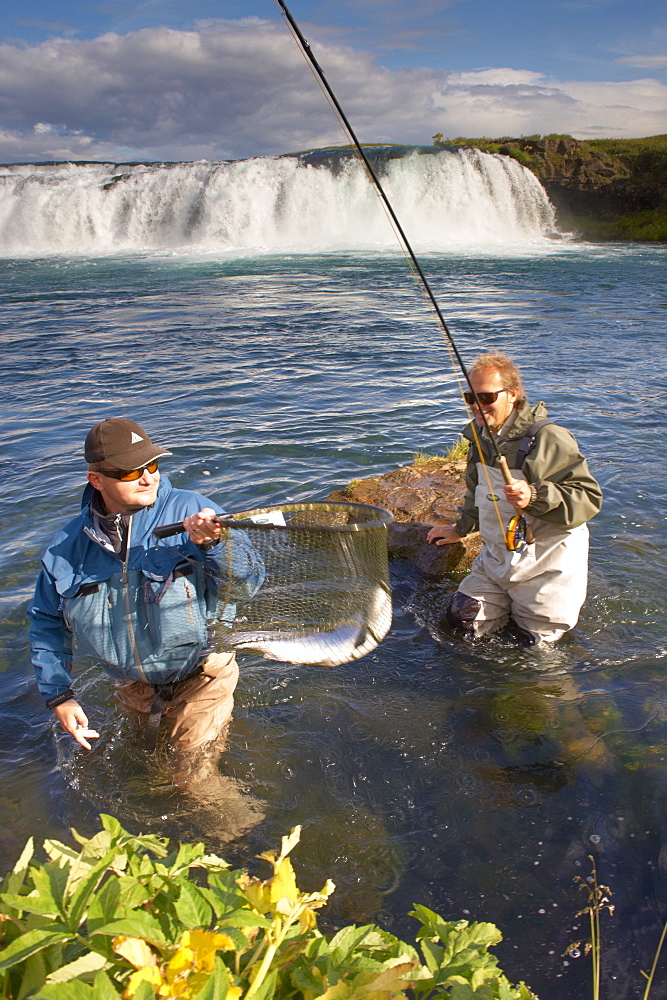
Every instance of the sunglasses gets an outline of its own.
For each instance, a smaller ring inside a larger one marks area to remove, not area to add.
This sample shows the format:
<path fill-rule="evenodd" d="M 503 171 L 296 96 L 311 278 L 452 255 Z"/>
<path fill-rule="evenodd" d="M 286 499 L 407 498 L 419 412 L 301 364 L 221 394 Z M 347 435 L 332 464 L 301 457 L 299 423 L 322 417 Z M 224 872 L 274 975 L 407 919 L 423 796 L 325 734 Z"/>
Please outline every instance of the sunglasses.
<path fill-rule="evenodd" d="M 156 459 L 139 469 L 129 470 L 116 469 L 112 470 L 101 469 L 95 470 L 100 474 L 108 478 L 114 479 L 122 482 L 137 481 L 143 474 L 145 470 L 152 474 L 158 471 L 158 460 Z"/>
<path fill-rule="evenodd" d="M 500 390 L 489 392 L 477 392 L 477 399 L 472 392 L 468 391 L 463 392 L 463 396 L 467 405 L 474 405 L 478 400 L 481 405 L 490 405 L 495 403 L 500 393 L 509 391 L 508 389 L 504 388 Z"/>

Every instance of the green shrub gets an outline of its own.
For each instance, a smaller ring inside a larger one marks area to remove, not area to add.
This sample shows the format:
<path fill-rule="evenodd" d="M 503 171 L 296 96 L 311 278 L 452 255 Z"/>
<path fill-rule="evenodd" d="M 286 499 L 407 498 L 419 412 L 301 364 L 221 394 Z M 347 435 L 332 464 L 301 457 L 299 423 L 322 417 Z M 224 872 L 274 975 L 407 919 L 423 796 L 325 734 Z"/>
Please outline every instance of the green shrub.
<path fill-rule="evenodd" d="M 13 870 L 5 878 L 0 895 L 0 996 L 9 1000 L 153 1000 L 157 998 L 195 1000 L 387 1000 L 410 996 L 418 1000 L 537 1000 L 523 983 L 512 987 L 487 949 L 502 940 L 499 930 L 491 923 L 448 922 L 426 907 L 416 906 L 412 914 L 420 923 L 415 948 L 373 925 L 345 927 L 329 941 L 317 929 L 315 914 L 335 888 L 329 880 L 320 892 L 306 893 L 299 891 L 288 855 L 299 840 L 299 827 L 282 839 L 281 850 L 259 855 L 273 867 L 266 881 L 230 869 L 223 859 L 206 853 L 203 844 L 183 844 L 170 851 L 166 840 L 156 836 L 132 836 L 111 816 L 101 816 L 103 829 L 89 840 L 72 831 L 79 851 L 52 839 L 43 843 L 49 861 L 38 863 L 30 840 Z"/>

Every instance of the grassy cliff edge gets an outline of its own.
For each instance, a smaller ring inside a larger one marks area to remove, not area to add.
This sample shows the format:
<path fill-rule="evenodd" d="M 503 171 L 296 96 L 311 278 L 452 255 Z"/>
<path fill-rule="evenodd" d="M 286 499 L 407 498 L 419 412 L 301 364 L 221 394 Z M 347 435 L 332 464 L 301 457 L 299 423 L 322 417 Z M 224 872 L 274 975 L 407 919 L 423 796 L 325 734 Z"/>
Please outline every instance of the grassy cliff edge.
<path fill-rule="evenodd" d="M 575 231 L 587 240 L 618 240 L 667 242 L 667 134 L 635 139 L 600 139 L 581 141 L 566 135 L 490 138 L 446 138 L 439 132 L 432 138 L 436 146 L 464 146 L 510 156 L 531 170 L 543 184 L 556 209 L 559 229 Z"/>

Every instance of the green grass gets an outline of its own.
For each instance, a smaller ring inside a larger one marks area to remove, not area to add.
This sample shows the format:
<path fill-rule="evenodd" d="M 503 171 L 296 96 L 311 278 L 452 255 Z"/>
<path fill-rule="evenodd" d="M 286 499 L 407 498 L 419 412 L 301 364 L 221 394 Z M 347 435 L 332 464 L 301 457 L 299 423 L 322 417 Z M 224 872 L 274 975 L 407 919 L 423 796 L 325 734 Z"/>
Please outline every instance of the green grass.
<path fill-rule="evenodd" d="M 464 460 L 466 458 L 468 450 L 468 443 L 464 438 L 460 438 L 449 450 L 445 455 L 434 455 L 419 452 L 415 454 L 412 464 L 417 468 L 438 465 L 448 462 Z"/>

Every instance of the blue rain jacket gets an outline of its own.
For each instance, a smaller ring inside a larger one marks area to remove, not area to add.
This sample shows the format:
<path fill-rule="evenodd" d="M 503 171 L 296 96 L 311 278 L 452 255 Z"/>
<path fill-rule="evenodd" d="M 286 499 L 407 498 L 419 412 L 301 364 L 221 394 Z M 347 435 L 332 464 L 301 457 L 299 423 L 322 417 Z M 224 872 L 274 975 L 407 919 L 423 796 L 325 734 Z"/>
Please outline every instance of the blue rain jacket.
<path fill-rule="evenodd" d="M 41 694 L 48 701 L 70 690 L 73 652 L 94 658 L 111 676 L 157 684 L 187 677 L 209 652 L 208 621 L 213 618 L 232 621 L 235 613 L 234 601 L 249 599 L 264 582 L 264 564 L 243 530 L 225 531 L 219 544 L 207 550 L 194 544 L 185 532 L 160 541 L 151 534 L 158 525 L 178 522 L 207 506 L 222 514 L 222 509 L 198 493 L 173 488 L 167 478 L 161 477 L 155 505 L 132 514 L 125 562 L 114 552 L 105 536 L 96 534 L 91 507 L 93 492 L 90 484 L 84 492 L 81 513 L 58 533 L 46 551 L 29 614 L 32 660 Z"/>

